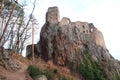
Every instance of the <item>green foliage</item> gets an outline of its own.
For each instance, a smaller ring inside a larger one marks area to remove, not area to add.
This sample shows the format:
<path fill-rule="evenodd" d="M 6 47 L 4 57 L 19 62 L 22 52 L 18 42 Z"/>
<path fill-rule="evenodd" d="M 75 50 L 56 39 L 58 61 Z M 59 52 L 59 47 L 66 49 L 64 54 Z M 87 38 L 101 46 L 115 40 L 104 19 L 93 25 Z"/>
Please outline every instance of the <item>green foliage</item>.
<path fill-rule="evenodd" d="M 60 76 L 59 79 L 60 80 L 66 80 L 68 79 L 64 76 Z"/>
<path fill-rule="evenodd" d="M 59 80 L 73 80 L 73 79 L 68 77 L 68 78 L 63 75 L 60 75 L 59 78 Z"/>
<path fill-rule="evenodd" d="M 104 75 L 104 74 L 101 69 L 100 66 L 100 64 L 99 63 L 92 60 L 91 57 L 90 53 L 87 51 L 86 50 L 83 58 L 83 62 L 82 63 L 78 65 L 77 69 L 80 74 L 86 79 L 84 80 L 105 80 Z"/>
<path fill-rule="evenodd" d="M 3 0 L 4 4 L 9 3 L 11 2 L 8 0 Z"/>
<path fill-rule="evenodd" d="M 43 71 L 43 74 L 47 76 L 48 80 L 54 80 L 54 76 L 50 70 L 46 69 Z"/>
<path fill-rule="evenodd" d="M 116 73 L 115 76 L 115 80 L 120 80 L 120 74 Z"/>
<path fill-rule="evenodd" d="M 38 67 L 31 65 L 27 68 L 27 70 L 29 73 L 29 74 L 33 79 L 41 75 L 42 73 L 39 69 Z"/>
<path fill-rule="evenodd" d="M 57 68 L 54 68 L 53 71 L 53 73 L 57 74 L 58 72 Z"/>

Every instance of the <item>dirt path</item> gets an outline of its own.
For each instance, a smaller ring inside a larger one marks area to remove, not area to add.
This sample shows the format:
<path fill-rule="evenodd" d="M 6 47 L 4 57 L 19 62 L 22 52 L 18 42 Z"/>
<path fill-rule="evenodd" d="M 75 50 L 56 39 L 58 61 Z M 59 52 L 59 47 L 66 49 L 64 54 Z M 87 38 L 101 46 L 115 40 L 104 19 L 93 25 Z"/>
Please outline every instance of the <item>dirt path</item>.
<path fill-rule="evenodd" d="M 7 72 L 6 75 L 7 80 L 33 80 L 31 78 L 26 75 L 28 75 L 26 71 L 26 69 L 22 69 L 22 70 L 12 73 L 11 72 Z"/>

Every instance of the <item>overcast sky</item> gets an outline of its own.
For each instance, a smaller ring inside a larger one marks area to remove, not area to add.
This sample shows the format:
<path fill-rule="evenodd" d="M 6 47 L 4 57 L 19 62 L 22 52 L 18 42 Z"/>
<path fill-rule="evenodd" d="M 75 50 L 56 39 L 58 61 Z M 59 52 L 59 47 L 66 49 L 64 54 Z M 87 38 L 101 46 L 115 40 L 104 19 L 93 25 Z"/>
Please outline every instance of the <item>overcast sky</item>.
<path fill-rule="evenodd" d="M 38 19 L 39 24 L 39 28 L 41 28 L 45 22 L 45 15 L 48 8 L 48 7 L 57 6 L 59 7 L 60 13 L 60 18 L 64 17 L 68 17 L 72 20 L 70 21 L 85 21 L 91 23 L 92 23 L 103 33 L 106 44 L 107 47 L 110 52 L 115 58 L 120 60 L 120 35 L 119 37 L 120 33 L 120 0 L 37 0 L 36 8 L 34 14 L 35 18 Z M 31 3 L 27 8 L 28 14 L 31 11 L 32 7 Z M 38 32 L 35 38 L 36 42 L 39 40 L 39 32 Z M 31 1 L 32 3 L 32 0 Z"/>

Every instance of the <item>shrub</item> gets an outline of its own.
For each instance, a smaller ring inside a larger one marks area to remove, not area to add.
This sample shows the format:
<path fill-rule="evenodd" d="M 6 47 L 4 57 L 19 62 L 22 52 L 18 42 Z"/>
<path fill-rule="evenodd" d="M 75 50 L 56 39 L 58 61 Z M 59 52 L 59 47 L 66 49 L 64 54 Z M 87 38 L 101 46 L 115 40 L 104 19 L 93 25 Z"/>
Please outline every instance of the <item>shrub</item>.
<path fill-rule="evenodd" d="M 48 80 L 54 80 L 54 78 L 51 71 L 47 69 L 46 68 L 43 72 L 43 74 L 47 76 Z"/>
<path fill-rule="evenodd" d="M 115 73 L 115 80 L 120 80 L 120 75 L 117 73 Z"/>
<path fill-rule="evenodd" d="M 57 74 L 58 72 L 57 68 L 54 68 L 53 71 L 53 73 Z"/>
<path fill-rule="evenodd" d="M 64 75 L 59 75 L 59 80 L 73 80 L 73 78 L 69 77 L 65 77 Z"/>
<path fill-rule="evenodd" d="M 68 80 L 65 76 L 61 75 L 59 78 L 59 80 Z"/>
<path fill-rule="evenodd" d="M 105 76 L 104 78 L 105 72 L 104 74 L 102 70 L 101 72 L 101 67 L 100 63 L 97 62 L 92 60 L 91 57 L 90 53 L 87 51 L 86 50 L 83 58 L 83 62 L 81 63 L 77 66 L 77 70 L 80 74 L 81 75 L 86 79 L 84 80 L 105 80 Z"/>
<path fill-rule="evenodd" d="M 39 69 L 38 67 L 31 65 L 27 68 L 27 70 L 30 76 L 34 79 L 42 74 L 42 73 Z"/>

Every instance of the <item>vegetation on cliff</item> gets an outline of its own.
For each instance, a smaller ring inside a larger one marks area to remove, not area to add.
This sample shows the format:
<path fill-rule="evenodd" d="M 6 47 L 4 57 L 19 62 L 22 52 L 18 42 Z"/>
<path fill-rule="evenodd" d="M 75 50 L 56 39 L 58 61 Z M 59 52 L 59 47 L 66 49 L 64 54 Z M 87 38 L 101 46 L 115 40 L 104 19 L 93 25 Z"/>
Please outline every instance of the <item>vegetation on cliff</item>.
<path fill-rule="evenodd" d="M 105 80 L 105 75 L 106 75 L 102 69 L 100 63 L 92 60 L 91 57 L 91 53 L 88 52 L 88 50 L 86 50 L 83 58 L 83 62 L 80 63 L 77 68 L 79 74 L 83 76 L 85 79 L 86 80 Z"/>

